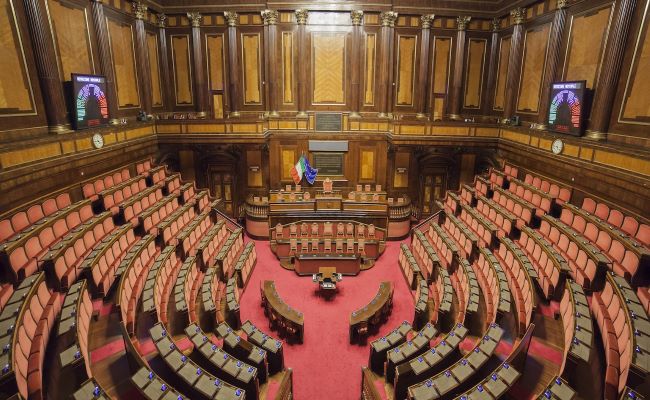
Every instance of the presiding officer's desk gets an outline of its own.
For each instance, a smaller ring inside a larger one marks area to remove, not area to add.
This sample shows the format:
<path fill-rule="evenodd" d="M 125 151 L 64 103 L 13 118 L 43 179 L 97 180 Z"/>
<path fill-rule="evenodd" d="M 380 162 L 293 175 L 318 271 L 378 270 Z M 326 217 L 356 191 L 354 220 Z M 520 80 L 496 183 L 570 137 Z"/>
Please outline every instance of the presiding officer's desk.
<path fill-rule="evenodd" d="M 261 293 L 262 301 L 264 306 L 265 312 L 270 319 L 274 323 L 288 334 L 296 337 L 301 344 L 303 342 L 304 332 L 304 318 L 303 314 L 287 305 L 279 296 L 277 292 L 273 281 L 262 281 Z"/>

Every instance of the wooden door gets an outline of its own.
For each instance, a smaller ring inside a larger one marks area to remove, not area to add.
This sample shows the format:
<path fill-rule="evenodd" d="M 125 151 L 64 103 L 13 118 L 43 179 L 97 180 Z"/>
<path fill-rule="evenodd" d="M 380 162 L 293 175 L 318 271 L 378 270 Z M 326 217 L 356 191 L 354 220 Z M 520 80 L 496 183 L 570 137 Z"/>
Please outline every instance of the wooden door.
<path fill-rule="evenodd" d="M 234 175 L 231 166 L 227 166 L 211 165 L 208 169 L 208 177 L 210 192 L 214 197 L 223 199 L 224 209 L 227 214 L 232 217 L 237 217 L 234 213 L 236 209 L 236 188 Z"/>
<path fill-rule="evenodd" d="M 420 178 L 420 187 L 419 194 L 420 192 L 421 215 L 425 217 L 434 213 L 440 209 L 435 205 L 435 200 L 442 201 L 446 193 L 447 171 L 430 171 L 424 173 Z"/>

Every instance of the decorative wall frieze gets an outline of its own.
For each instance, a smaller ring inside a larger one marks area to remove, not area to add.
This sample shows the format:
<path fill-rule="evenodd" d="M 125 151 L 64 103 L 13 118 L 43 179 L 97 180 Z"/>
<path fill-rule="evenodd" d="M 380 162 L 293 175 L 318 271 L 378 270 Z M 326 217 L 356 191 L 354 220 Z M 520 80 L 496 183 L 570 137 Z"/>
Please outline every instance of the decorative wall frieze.
<path fill-rule="evenodd" d="M 307 23 L 308 17 L 308 10 L 306 9 L 297 9 L 296 11 L 295 9 L 296 20 L 298 25 L 304 25 Z"/>
<path fill-rule="evenodd" d="M 239 17 L 237 13 L 236 12 L 228 11 L 224 11 L 224 16 L 227 22 L 227 25 L 233 27 L 237 26 Z"/>
<path fill-rule="evenodd" d="M 516 25 L 522 25 L 525 20 L 526 12 L 525 8 L 521 7 L 519 7 L 512 10 L 511 9 L 510 15 L 513 17 L 515 26 Z"/>
<path fill-rule="evenodd" d="M 430 29 L 433 23 L 435 16 L 434 14 L 430 14 L 426 15 L 423 15 L 420 17 L 422 30 L 423 29 Z"/>
<path fill-rule="evenodd" d="M 461 16 L 457 17 L 457 28 L 459 31 L 463 31 L 466 30 L 468 25 L 471 20 L 471 17 L 469 16 Z"/>
<path fill-rule="evenodd" d="M 157 26 L 160 28 L 165 28 L 167 23 L 167 16 L 164 14 L 162 13 L 157 15 Z"/>
<path fill-rule="evenodd" d="M 393 27 L 394 27 L 396 21 L 398 17 L 398 13 L 393 11 L 385 11 L 380 14 L 380 18 L 382 26 Z"/>
<path fill-rule="evenodd" d="M 498 18 L 493 18 L 491 22 L 491 30 L 494 32 L 499 31 L 501 26 L 501 20 Z"/>
<path fill-rule="evenodd" d="M 359 26 L 357 25 L 362 25 L 363 19 L 363 11 L 359 10 L 352 10 L 350 13 L 352 24 L 352 25 Z"/>
<path fill-rule="evenodd" d="M 198 12 L 189 12 L 188 11 L 187 16 L 190 21 L 192 27 L 199 27 L 201 26 L 202 18 L 201 14 Z"/>
<path fill-rule="evenodd" d="M 135 18 L 139 20 L 143 20 L 146 18 L 147 8 L 146 4 L 143 3 L 139 1 L 137 1 L 132 3 L 132 10 Z"/>
<path fill-rule="evenodd" d="M 267 9 L 260 12 L 263 19 L 264 25 L 274 25 L 278 22 L 279 15 L 278 11 L 274 10 Z"/>

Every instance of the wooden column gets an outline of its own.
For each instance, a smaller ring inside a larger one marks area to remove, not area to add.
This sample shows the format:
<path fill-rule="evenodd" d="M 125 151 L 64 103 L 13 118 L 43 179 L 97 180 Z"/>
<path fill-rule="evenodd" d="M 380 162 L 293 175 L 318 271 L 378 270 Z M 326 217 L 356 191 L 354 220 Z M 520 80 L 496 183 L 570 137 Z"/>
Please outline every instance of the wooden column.
<path fill-rule="evenodd" d="M 555 12 L 550 33 L 544 77 L 542 82 L 538 120 L 536 127 L 541 130 L 547 129 L 547 121 L 549 108 L 550 92 L 550 88 L 552 84 L 558 77 L 557 77 L 562 55 L 562 40 L 567 13 L 566 9 L 568 0 L 559 0 L 557 3 L 557 8 Z"/>
<path fill-rule="evenodd" d="M 421 119 L 426 118 L 427 114 L 428 105 L 430 97 L 429 84 L 429 67 L 430 29 L 434 19 L 435 15 L 431 14 L 421 16 L 421 26 L 422 30 L 421 34 L 418 76 L 418 97 L 416 98 L 417 106 L 417 112 L 416 117 Z"/>
<path fill-rule="evenodd" d="M 298 68 L 298 80 L 297 84 L 298 92 L 298 113 L 296 116 L 299 118 L 307 118 L 306 110 L 309 103 L 309 94 L 308 92 L 310 79 L 309 74 L 309 66 L 310 62 L 307 57 L 309 53 L 307 50 L 306 24 L 308 19 L 308 10 L 304 9 L 295 10 L 296 20 L 298 25 L 297 36 L 298 49 L 297 54 L 298 55 L 297 60 L 303 66 Z"/>
<path fill-rule="evenodd" d="M 493 106 L 494 98 L 494 92 L 496 81 L 496 77 L 499 60 L 498 61 L 499 53 L 499 36 L 500 22 L 499 18 L 494 18 L 491 22 L 492 31 L 490 52 L 489 55 L 489 67 L 488 71 L 486 91 L 488 98 L 483 101 L 483 115 L 489 115 Z"/>
<path fill-rule="evenodd" d="M 517 97 L 518 85 L 520 77 L 520 68 L 523 50 L 523 24 L 525 17 L 525 8 L 516 8 L 510 12 L 515 24 L 511 38 L 511 47 L 509 57 L 508 72 L 506 82 L 504 112 L 504 117 L 509 118 L 515 114 Z"/>
<path fill-rule="evenodd" d="M 100 63 L 101 72 L 105 77 L 107 93 L 110 123 L 115 124 L 119 123 L 116 113 L 117 112 L 118 100 L 115 82 L 115 76 L 111 53 L 108 28 L 106 19 L 103 8 L 102 0 L 91 0 L 91 6 L 92 16 L 98 43 L 98 55 Z"/>
<path fill-rule="evenodd" d="M 361 96 L 361 84 L 360 84 L 362 73 L 363 63 L 361 59 L 363 49 L 362 40 L 362 35 L 363 33 L 361 27 L 363 20 L 363 11 L 359 10 L 352 10 L 350 13 L 351 20 L 353 28 L 352 31 L 352 48 L 350 65 L 351 63 L 351 111 L 349 117 L 352 118 L 360 118 L 359 110 L 361 106 L 360 102 Z"/>
<path fill-rule="evenodd" d="M 208 99 L 206 73 L 206 68 L 203 59 L 203 50 L 201 36 L 201 31 L 202 15 L 197 12 L 188 12 L 187 15 L 192 27 L 192 57 L 193 63 L 192 67 L 194 90 L 195 109 L 200 118 L 205 118 L 208 113 L 209 104 Z"/>
<path fill-rule="evenodd" d="M 265 80 L 266 114 L 268 116 L 279 117 L 278 106 L 278 99 L 279 79 L 277 71 L 277 25 L 276 25 L 279 15 L 277 11 L 268 9 L 261 12 L 264 23 L 264 34 L 265 41 L 264 45 L 265 53 L 264 60 L 266 81 Z"/>
<path fill-rule="evenodd" d="M 463 75 L 465 59 L 466 28 L 472 18 L 468 16 L 459 16 L 457 19 L 457 30 L 455 56 L 454 61 L 453 78 L 449 102 L 449 118 L 455 120 L 459 120 L 462 103 L 463 93 Z"/>
<path fill-rule="evenodd" d="M 235 12 L 224 12 L 224 17 L 226 18 L 228 26 L 227 32 L 228 36 L 228 60 L 229 64 L 228 73 L 229 77 L 228 81 L 230 109 L 229 116 L 232 117 L 239 117 L 240 115 L 239 109 L 240 105 L 240 95 L 239 86 L 240 82 L 239 77 L 239 56 L 237 46 L 237 30 L 238 14 Z"/>
<path fill-rule="evenodd" d="M 28 0 L 24 2 L 30 34 L 32 41 L 41 90 L 45 107 L 45 111 L 50 133 L 63 133 L 71 129 L 67 119 L 67 111 L 63 89 L 58 69 L 54 42 L 49 29 L 47 11 L 42 0 Z"/>
<path fill-rule="evenodd" d="M 166 22 L 167 18 L 165 14 L 158 14 L 157 16 L 158 36 L 160 49 L 159 49 L 161 56 L 162 62 L 159 63 L 161 77 L 160 78 L 163 83 L 162 87 L 163 105 L 165 110 L 169 111 L 173 110 L 172 102 L 174 101 L 173 83 L 169 68 L 169 62 L 167 62 L 167 52 L 166 27 Z"/>
<path fill-rule="evenodd" d="M 622 0 L 617 2 L 606 48 L 604 53 L 607 57 L 604 57 L 597 88 L 594 95 L 594 99 L 591 112 L 590 125 L 584 137 L 595 140 L 602 140 L 606 139 L 618 83 L 630 26 L 636 5 L 636 0 Z"/>
<path fill-rule="evenodd" d="M 379 83 L 378 88 L 379 108 L 379 113 L 378 117 L 383 118 L 392 118 L 392 109 L 391 104 L 394 81 L 392 76 L 393 68 L 393 47 L 394 25 L 399 13 L 392 11 L 385 11 L 380 14 L 381 23 L 382 25 L 380 33 L 381 35 L 381 56 L 379 62 Z"/>
<path fill-rule="evenodd" d="M 152 92 L 150 68 L 144 23 L 147 10 L 147 5 L 138 1 L 131 4 L 135 18 L 135 35 L 136 65 L 139 80 L 139 84 L 141 95 L 142 109 L 149 115 L 152 111 Z"/>

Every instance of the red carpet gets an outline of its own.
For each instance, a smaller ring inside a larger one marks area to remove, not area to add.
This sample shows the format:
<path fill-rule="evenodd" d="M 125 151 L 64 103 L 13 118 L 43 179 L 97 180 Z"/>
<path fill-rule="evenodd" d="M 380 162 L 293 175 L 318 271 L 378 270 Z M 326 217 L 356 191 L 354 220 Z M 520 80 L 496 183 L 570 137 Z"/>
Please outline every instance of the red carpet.
<path fill-rule="evenodd" d="M 304 313 L 304 344 L 285 344 L 285 365 L 293 369 L 294 398 L 300 400 L 357 400 L 360 395 L 361 367 L 368 364 L 369 345 L 349 345 L 349 317 L 351 312 L 365 305 L 374 297 L 382 280 L 392 281 L 395 287 L 393 308 L 389 321 L 380 327 L 379 332 L 369 338 L 368 343 L 397 326 L 404 320 L 412 321 L 414 310 L 414 302 L 397 263 L 400 242 L 387 243 L 386 251 L 373 268 L 354 277 L 345 276 L 332 300 L 327 301 L 317 296 L 315 283 L 308 277 L 299 277 L 292 271 L 284 270 L 271 251 L 267 241 L 255 241 L 258 261 L 247 288 L 241 299 L 241 314 L 242 322 L 249 319 L 258 327 L 273 336 L 278 336 L 277 332 L 269 330 L 267 320 L 260 305 L 260 282 L 264 280 L 275 280 L 278 292 L 287 304 Z"/>

